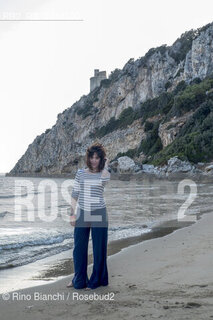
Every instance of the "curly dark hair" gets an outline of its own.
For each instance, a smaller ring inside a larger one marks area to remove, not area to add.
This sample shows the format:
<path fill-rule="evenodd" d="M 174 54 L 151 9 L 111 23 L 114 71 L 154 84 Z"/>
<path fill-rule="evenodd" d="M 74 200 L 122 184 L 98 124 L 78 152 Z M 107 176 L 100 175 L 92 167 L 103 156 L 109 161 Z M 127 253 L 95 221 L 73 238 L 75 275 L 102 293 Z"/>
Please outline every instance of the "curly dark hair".
<path fill-rule="evenodd" d="M 98 170 L 99 172 L 102 171 L 105 165 L 105 162 L 106 152 L 102 144 L 100 143 L 94 143 L 89 147 L 87 148 L 86 155 L 86 164 L 88 168 L 92 171 L 93 169 L 91 165 L 90 160 L 94 154 L 94 153 L 98 153 L 97 154 L 100 159 Z"/>

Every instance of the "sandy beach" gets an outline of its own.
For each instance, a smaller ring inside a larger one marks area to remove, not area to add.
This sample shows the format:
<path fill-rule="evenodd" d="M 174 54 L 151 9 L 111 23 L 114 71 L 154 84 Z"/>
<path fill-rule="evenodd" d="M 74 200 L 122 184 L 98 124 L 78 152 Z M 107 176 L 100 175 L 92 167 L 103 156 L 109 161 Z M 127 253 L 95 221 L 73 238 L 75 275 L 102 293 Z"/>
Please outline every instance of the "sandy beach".
<path fill-rule="evenodd" d="M 71 288 L 65 288 L 72 275 L 50 284 L 25 289 L 0 295 L 0 307 L 2 319 L 30 319 L 68 319 L 72 318 L 85 319 L 116 319 L 120 318 L 127 319 L 159 319 L 213 319 L 213 234 L 212 230 L 213 222 L 213 213 L 202 214 L 201 219 L 189 226 L 177 230 L 163 237 L 148 240 L 130 246 L 113 255 L 108 257 L 109 285 L 88 291 L 84 289 L 78 290 Z M 92 264 L 88 266 L 88 273 L 90 276 Z"/>

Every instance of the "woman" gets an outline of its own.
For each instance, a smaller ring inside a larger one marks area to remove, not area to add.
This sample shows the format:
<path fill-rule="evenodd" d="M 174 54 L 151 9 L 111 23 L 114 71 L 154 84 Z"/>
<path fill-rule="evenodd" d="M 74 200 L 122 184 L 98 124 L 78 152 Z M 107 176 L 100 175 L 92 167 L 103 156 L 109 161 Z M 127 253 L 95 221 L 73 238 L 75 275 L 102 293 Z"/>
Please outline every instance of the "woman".
<path fill-rule="evenodd" d="M 71 197 L 71 218 L 70 222 L 73 227 L 74 225 L 74 242 L 73 257 L 75 274 L 72 280 L 66 287 L 73 287 L 76 289 L 86 288 L 88 290 L 94 289 L 100 286 L 108 286 L 107 253 L 108 229 L 108 215 L 105 202 L 103 195 L 105 185 L 110 179 L 109 161 L 106 157 L 106 153 L 104 148 L 101 144 L 97 143 L 88 148 L 86 154 L 86 160 L 87 168 L 79 169 L 76 174 Z M 93 271 L 89 280 L 87 273 L 88 244 L 90 232 L 90 228 L 91 230 L 93 250 Z M 75 215 L 76 203 L 77 205 L 77 214 Z"/>

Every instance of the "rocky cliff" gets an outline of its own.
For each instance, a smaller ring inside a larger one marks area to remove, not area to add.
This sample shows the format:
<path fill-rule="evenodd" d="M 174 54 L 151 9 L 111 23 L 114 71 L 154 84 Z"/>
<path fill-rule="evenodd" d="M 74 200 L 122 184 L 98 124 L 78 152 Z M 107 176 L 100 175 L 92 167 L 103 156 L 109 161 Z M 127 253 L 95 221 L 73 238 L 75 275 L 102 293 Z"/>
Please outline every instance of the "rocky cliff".
<path fill-rule="evenodd" d="M 108 79 L 102 80 L 101 85 L 87 95 L 83 95 L 78 101 L 58 115 L 56 124 L 37 137 L 28 147 L 25 153 L 19 160 L 15 166 L 7 175 L 20 175 L 25 174 L 49 175 L 72 173 L 76 172 L 77 167 L 83 166 L 86 148 L 95 141 L 101 142 L 106 148 L 109 159 L 114 161 L 119 155 L 130 154 L 133 149 L 132 158 L 139 163 L 145 162 L 150 158 L 142 147 L 149 131 L 146 129 L 147 123 L 158 123 L 157 132 L 157 137 L 154 141 L 158 147 L 155 152 L 168 147 L 176 138 L 180 130 L 194 113 L 195 109 L 191 109 L 166 119 L 167 112 L 172 110 L 174 101 L 167 101 L 170 94 L 181 84 L 189 85 L 195 79 L 202 81 L 208 76 L 213 74 L 213 22 L 204 27 L 186 32 L 179 37 L 171 46 L 164 45 L 149 50 L 146 55 L 136 60 L 131 59 L 124 65 L 123 69 L 115 69 L 110 75 Z M 149 105 L 155 102 L 157 103 L 154 113 L 149 113 Z M 166 104 L 169 110 L 163 108 L 164 112 L 157 111 Z M 162 95 L 167 100 L 160 103 L 159 99 Z"/>

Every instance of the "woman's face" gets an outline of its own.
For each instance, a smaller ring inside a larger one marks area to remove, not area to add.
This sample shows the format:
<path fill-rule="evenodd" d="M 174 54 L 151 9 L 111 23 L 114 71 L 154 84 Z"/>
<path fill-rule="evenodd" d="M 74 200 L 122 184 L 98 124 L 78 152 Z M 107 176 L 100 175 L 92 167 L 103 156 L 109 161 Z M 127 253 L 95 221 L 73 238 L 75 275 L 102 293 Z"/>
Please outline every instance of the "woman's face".
<path fill-rule="evenodd" d="M 98 168 L 100 162 L 100 158 L 99 158 L 97 153 L 95 152 L 91 158 L 90 157 L 90 162 L 93 169 L 94 170 Z"/>

